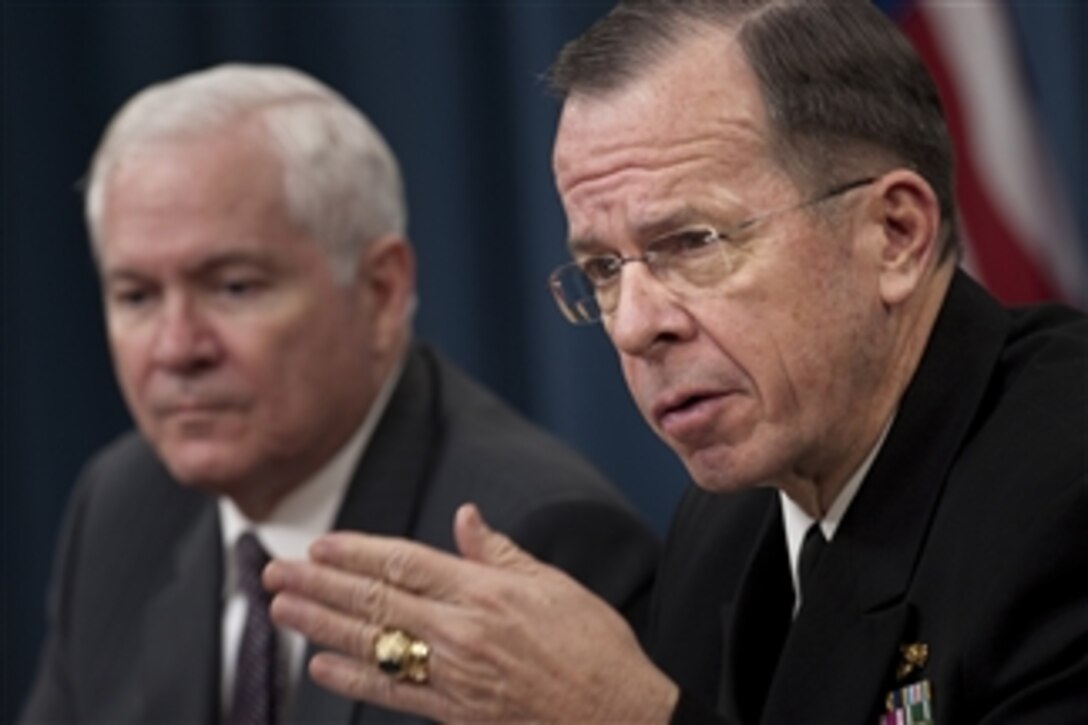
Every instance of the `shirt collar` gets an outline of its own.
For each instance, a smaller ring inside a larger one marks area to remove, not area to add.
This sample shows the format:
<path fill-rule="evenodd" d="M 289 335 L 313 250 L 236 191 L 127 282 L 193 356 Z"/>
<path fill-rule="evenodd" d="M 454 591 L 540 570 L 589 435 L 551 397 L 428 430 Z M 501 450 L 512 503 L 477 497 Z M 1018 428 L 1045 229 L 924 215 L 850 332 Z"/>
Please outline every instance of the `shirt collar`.
<path fill-rule="evenodd" d="M 894 414 L 885 427 L 873 448 L 839 493 L 820 522 L 821 529 L 828 542 L 832 540 L 841 521 L 883 445 L 895 417 Z M 801 546 L 805 535 L 811 525 L 815 520 L 787 495 L 780 491 L 779 495 L 781 503 L 788 552 L 795 591 L 798 591 L 798 562 Z"/>

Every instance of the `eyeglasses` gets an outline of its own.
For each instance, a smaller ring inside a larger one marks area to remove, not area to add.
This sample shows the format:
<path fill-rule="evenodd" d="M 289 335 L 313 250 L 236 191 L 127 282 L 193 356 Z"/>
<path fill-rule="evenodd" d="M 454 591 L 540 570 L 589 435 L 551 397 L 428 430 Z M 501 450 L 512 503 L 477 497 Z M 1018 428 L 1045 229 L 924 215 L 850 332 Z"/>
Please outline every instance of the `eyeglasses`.
<path fill-rule="evenodd" d="M 667 289 L 680 296 L 689 296 L 716 286 L 733 270 L 736 259 L 729 249 L 740 233 L 760 223 L 781 215 L 821 203 L 874 182 L 877 177 L 868 177 L 838 185 L 810 199 L 749 218 L 723 230 L 707 226 L 695 226 L 668 233 L 651 241 L 642 255 L 624 256 L 613 253 L 593 256 L 560 266 L 551 273 L 548 280 L 550 289 L 561 312 L 572 324 L 590 324 L 615 311 L 619 300 L 621 272 L 625 265 L 634 262 L 644 262 L 651 272 Z"/>

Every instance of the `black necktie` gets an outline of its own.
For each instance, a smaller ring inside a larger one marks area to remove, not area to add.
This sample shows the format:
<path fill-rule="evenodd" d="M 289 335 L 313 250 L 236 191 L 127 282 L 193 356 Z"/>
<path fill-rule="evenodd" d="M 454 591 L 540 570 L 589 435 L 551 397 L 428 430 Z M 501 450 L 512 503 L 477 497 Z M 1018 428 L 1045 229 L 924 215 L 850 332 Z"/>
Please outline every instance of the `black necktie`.
<path fill-rule="evenodd" d="M 239 587 L 247 599 L 248 610 L 237 658 L 233 696 L 229 718 L 230 725 L 273 725 L 276 721 L 279 689 L 277 659 L 277 634 L 268 612 L 271 597 L 261 584 L 261 573 L 269 558 L 255 534 L 248 532 L 240 537 L 235 547 L 235 557 Z"/>
<path fill-rule="evenodd" d="M 818 566 L 819 562 L 827 543 L 819 523 L 819 521 L 811 525 L 805 535 L 800 552 L 798 568 L 800 596 L 802 607 L 808 599 Z"/>

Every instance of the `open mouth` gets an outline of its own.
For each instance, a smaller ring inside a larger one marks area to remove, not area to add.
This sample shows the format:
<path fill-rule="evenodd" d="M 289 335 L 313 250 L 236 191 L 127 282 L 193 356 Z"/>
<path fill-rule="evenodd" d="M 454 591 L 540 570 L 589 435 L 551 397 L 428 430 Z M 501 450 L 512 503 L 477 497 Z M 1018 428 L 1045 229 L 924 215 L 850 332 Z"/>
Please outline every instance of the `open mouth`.
<path fill-rule="evenodd" d="M 659 428 L 671 439 L 684 444 L 699 445 L 706 443 L 708 438 L 713 438 L 720 427 L 719 420 L 725 412 L 725 407 L 737 391 L 706 390 L 685 392 L 674 396 L 670 396 L 654 408 L 654 417 Z"/>
<path fill-rule="evenodd" d="M 663 396 L 654 407 L 652 412 L 655 419 L 660 420 L 672 414 L 679 414 L 698 406 L 706 401 L 723 396 L 724 392 L 712 390 L 689 390 Z"/>
<path fill-rule="evenodd" d="M 687 411 L 698 406 L 705 401 L 712 399 L 717 396 L 711 394 L 705 393 L 703 394 L 696 394 L 687 396 L 677 402 L 665 407 L 660 416 L 661 418 L 676 414 L 683 414 Z"/>

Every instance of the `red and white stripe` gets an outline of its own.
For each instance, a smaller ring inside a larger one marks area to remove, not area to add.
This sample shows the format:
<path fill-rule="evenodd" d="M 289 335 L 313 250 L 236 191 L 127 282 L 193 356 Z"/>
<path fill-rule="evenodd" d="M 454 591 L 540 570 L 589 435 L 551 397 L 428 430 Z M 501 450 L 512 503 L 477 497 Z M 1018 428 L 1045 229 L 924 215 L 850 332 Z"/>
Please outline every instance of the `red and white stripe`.
<path fill-rule="evenodd" d="M 936 78 L 957 152 L 957 197 L 961 213 L 961 231 L 966 250 L 965 267 L 1007 304 L 1054 299 L 1085 305 L 1088 263 L 1078 242 L 1076 221 L 1035 117 L 1005 7 L 1000 2 L 940 3 L 917 3 L 901 24 Z"/>

